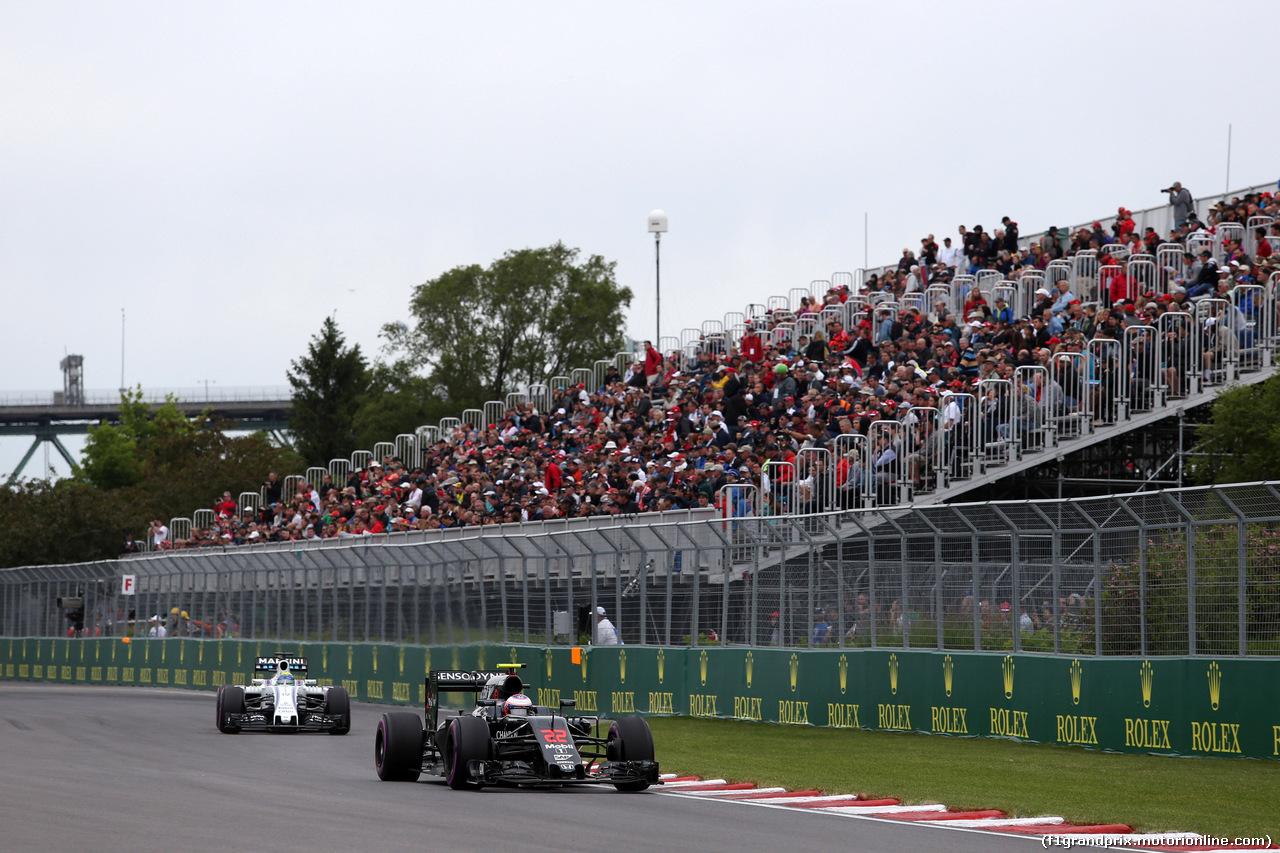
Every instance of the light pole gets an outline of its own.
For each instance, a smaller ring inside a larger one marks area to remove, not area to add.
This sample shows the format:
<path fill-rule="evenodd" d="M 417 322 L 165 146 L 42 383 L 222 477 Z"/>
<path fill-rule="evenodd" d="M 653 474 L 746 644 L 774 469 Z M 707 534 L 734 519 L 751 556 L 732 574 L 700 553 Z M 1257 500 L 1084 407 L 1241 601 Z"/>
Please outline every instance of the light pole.
<path fill-rule="evenodd" d="M 655 279 L 656 313 L 655 346 L 661 353 L 660 316 L 660 242 L 661 234 L 668 232 L 668 217 L 662 210 L 652 210 L 648 216 L 648 231 L 654 234 L 655 240 Z"/>

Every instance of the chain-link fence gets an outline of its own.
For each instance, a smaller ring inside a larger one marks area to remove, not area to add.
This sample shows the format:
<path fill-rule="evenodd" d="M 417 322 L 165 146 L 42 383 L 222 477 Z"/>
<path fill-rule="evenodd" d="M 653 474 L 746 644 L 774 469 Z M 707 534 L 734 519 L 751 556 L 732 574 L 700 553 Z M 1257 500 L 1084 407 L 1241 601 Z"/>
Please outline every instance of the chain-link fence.
<path fill-rule="evenodd" d="M 1069 501 L 1015 502 L 866 510 L 807 516 L 729 518 L 682 515 L 680 521 L 639 519 L 538 528 L 498 526 L 451 531 L 449 536 L 398 534 L 300 547 L 298 543 L 163 553 L 117 561 L 0 571 L 0 636 L 126 635 L 233 636 L 252 639 L 403 642 L 413 644 L 492 642 L 575 644 L 592 641 L 596 609 L 601 607 L 627 644 L 999 649 L 1081 654 L 1280 655 L 1280 486 L 1266 483 L 1145 493 Z"/>

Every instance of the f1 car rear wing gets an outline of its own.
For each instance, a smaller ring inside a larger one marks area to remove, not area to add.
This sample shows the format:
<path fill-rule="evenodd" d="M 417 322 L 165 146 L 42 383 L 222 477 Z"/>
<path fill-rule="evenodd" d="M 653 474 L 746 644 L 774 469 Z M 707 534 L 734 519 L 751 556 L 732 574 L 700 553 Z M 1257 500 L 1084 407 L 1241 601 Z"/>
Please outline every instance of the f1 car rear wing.
<path fill-rule="evenodd" d="M 281 663 L 287 664 L 286 668 L 291 672 L 304 676 L 308 670 L 308 659 L 304 657 L 292 657 L 280 655 L 274 656 L 261 656 L 255 658 L 254 671 L 273 674 L 281 669 Z"/>
<path fill-rule="evenodd" d="M 428 673 L 426 680 L 426 702 L 425 715 L 432 730 L 436 727 L 439 704 L 438 699 L 440 692 L 480 692 L 491 678 L 510 675 L 516 670 L 525 668 L 526 664 L 519 663 L 498 664 L 496 670 L 474 670 L 470 671 L 448 670 L 433 670 Z"/>

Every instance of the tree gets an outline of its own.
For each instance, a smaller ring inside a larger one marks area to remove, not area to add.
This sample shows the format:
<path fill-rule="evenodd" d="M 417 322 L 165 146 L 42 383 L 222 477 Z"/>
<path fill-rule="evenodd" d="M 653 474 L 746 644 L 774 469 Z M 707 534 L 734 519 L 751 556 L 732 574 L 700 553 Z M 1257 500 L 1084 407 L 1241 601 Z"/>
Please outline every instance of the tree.
<path fill-rule="evenodd" d="M 455 408 L 476 407 L 529 383 L 543 382 L 574 367 L 590 367 L 598 359 L 612 357 L 623 345 L 623 312 L 632 300 L 631 290 L 617 285 L 614 264 L 595 254 L 578 263 L 579 251 L 558 243 L 545 248 L 510 251 L 486 268 L 475 265 L 457 267 L 415 288 L 409 307 L 417 323 L 411 328 L 391 323 L 382 330 L 390 352 L 401 354 L 408 369 L 427 369 L 432 384 Z"/>
<path fill-rule="evenodd" d="M 115 558 L 127 530 L 134 530 L 136 536 L 146 530 L 146 523 L 130 524 L 128 518 L 126 491 L 105 491 L 80 480 L 69 478 L 57 482 L 31 480 L 0 487 L 0 511 L 7 520 L 5 537 L 0 537 L 0 567 L 70 563 Z"/>
<path fill-rule="evenodd" d="M 1193 453 L 1192 472 L 1195 480 L 1202 484 L 1243 482 L 1280 478 L 1280 377 L 1273 377 L 1259 384 L 1229 388 L 1218 395 L 1213 404 L 1209 423 L 1201 426 Z"/>
<path fill-rule="evenodd" d="M 320 331 L 309 344 L 307 354 L 292 363 L 287 378 L 293 390 L 290 430 L 294 437 L 296 449 L 308 464 L 327 467 L 330 459 L 349 456 L 357 446 L 354 424 L 361 394 L 367 390 L 370 370 L 358 344 L 349 349 L 333 318 L 325 318 Z"/>
<path fill-rule="evenodd" d="M 443 417 L 458 414 L 454 405 L 441 400 L 435 393 L 429 380 L 408 373 L 396 367 L 378 363 L 370 370 L 369 390 L 360 397 L 358 410 L 353 423 L 357 442 L 356 447 L 371 448 L 376 442 L 387 441 L 398 434 L 413 434 L 420 425 L 439 421 Z"/>
<path fill-rule="evenodd" d="M 88 447 L 82 470 L 96 473 L 54 482 L 32 481 L 0 488 L 0 512 L 9 522 L 0 544 L 0 567 L 79 562 L 115 558 L 127 531 L 141 541 L 150 520 L 189 516 L 198 507 L 210 508 L 221 491 L 256 490 L 271 470 L 299 470 L 302 462 L 292 452 L 271 446 L 262 432 L 236 437 L 225 433 L 234 423 L 185 417 L 171 401 L 152 412 L 138 391 L 126 393 L 120 425 L 94 429 L 93 455 Z M 112 477 L 126 471 L 128 484 Z"/>
<path fill-rule="evenodd" d="M 147 443 L 161 436 L 188 435 L 198 430 L 198 425 L 184 415 L 171 394 L 164 404 L 154 409 L 144 400 L 141 385 L 121 392 L 119 425 L 105 423 L 89 428 L 89 435 L 82 456 L 84 462 L 77 473 L 102 490 L 125 488 L 138 483 L 144 477 L 142 453 Z"/>

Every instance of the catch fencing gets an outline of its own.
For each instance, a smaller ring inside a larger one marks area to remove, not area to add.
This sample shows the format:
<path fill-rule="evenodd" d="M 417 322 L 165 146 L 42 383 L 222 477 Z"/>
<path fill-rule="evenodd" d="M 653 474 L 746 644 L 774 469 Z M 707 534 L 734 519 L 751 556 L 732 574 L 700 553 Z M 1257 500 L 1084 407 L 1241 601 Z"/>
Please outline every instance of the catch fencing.
<path fill-rule="evenodd" d="M 0 637 L 146 636 L 163 626 L 168 636 L 310 642 L 388 642 L 402 644 L 520 643 L 552 646 L 590 643 L 599 607 L 629 645 L 1040 651 L 1074 655 L 1280 655 L 1280 484 L 1258 483 L 1074 500 L 856 509 L 821 514 L 770 516 L 756 514 L 751 489 L 727 495 L 718 517 L 676 521 L 638 517 L 610 526 L 484 527 L 430 539 L 421 534 L 392 534 L 352 541 L 164 552 L 118 561 L 11 569 L 0 572 Z"/>

